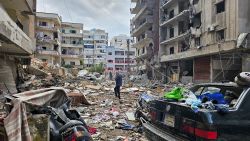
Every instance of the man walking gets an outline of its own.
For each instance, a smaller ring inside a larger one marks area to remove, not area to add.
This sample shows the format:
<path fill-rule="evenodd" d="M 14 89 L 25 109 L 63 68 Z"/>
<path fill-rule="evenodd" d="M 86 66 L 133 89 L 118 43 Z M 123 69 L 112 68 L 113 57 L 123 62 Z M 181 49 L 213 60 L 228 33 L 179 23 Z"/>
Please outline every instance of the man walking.
<path fill-rule="evenodd" d="M 115 79 L 116 85 L 114 89 L 115 93 L 115 96 L 119 98 L 120 100 L 120 88 L 122 85 L 122 78 L 121 73 L 120 75 L 117 71 Z"/>

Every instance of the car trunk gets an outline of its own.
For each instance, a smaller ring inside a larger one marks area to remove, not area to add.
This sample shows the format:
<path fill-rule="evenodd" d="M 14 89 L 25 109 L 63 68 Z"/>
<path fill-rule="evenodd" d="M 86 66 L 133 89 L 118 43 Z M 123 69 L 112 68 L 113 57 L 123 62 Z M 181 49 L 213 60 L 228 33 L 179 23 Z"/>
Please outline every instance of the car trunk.
<path fill-rule="evenodd" d="M 217 133 L 216 128 L 213 124 L 212 126 L 210 118 L 207 113 L 208 112 L 201 112 L 196 113 L 188 106 L 173 102 L 169 102 L 161 100 L 157 100 L 153 102 L 152 101 L 150 108 L 150 114 L 151 122 L 157 126 L 158 127 L 174 135 L 182 136 L 183 137 L 190 140 L 195 140 L 199 139 L 204 140 L 212 140 L 217 138 Z"/>

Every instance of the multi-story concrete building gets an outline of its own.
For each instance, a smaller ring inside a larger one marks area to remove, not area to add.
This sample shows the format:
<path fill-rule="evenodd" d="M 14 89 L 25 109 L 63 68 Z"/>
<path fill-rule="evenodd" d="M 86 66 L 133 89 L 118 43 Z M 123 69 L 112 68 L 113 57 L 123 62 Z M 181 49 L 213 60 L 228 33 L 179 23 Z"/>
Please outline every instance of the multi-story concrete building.
<path fill-rule="evenodd" d="M 36 11 L 36 0 L 30 0 L 12 1 L 0 0 L 0 87 L 1 91 L 12 94 L 17 93 L 16 84 L 20 83 L 19 78 L 17 71 L 19 66 L 25 66 L 30 64 L 30 59 L 35 49 L 35 34 L 34 30 L 35 18 L 34 14 Z"/>
<path fill-rule="evenodd" d="M 45 62 L 47 62 L 54 65 L 61 65 L 61 21 L 62 21 L 61 17 L 57 14 L 51 13 L 47 13 L 37 12 L 36 15 L 36 37 L 37 41 L 36 50 L 36 57 L 40 59 Z"/>
<path fill-rule="evenodd" d="M 133 38 L 123 34 L 120 35 L 116 36 L 115 36 L 111 39 L 110 44 L 110 46 L 123 48 L 127 48 L 128 46 L 128 42 L 129 40 L 129 44 L 130 46 L 133 42 Z"/>
<path fill-rule="evenodd" d="M 151 69 L 156 66 L 158 61 L 159 39 L 159 0 L 131 0 L 131 2 L 136 3 L 135 7 L 131 9 L 131 14 L 135 14 L 135 15 L 131 20 L 131 36 L 135 38 L 135 42 L 133 46 L 136 48 L 136 57 L 138 68 L 138 69 L 147 73 L 148 77 L 150 78 L 154 77 L 154 69 Z"/>
<path fill-rule="evenodd" d="M 135 58 L 135 54 L 136 50 L 135 48 L 131 48 L 130 47 L 129 52 L 127 48 L 123 48 L 119 47 L 108 46 L 106 52 L 107 52 L 106 57 L 107 55 L 106 59 L 107 63 L 106 64 L 106 72 L 110 72 L 115 73 L 116 71 L 127 72 L 129 71 L 129 67 L 131 68 L 135 67 L 136 63 Z"/>
<path fill-rule="evenodd" d="M 83 28 L 83 24 L 79 23 L 71 23 L 63 22 L 62 25 L 62 46 L 61 51 L 62 65 L 69 65 L 82 68 L 83 66 Z"/>
<path fill-rule="evenodd" d="M 250 71 L 249 61 L 249 45 L 246 44 L 247 36 L 250 31 L 250 23 L 249 8 L 250 0 L 167 0 L 161 0 L 160 17 L 160 48 L 159 53 L 161 65 L 163 69 L 163 73 L 169 77 L 168 81 L 199 82 L 209 82 L 225 80 L 232 80 L 240 71 Z"/>
<path fill-rule="evenodd" d="M 101 63 L 105 64 L 106 62 L 106 48 L 108 45 L 108 33 L 105 32 L 105 30 L 97 29 L 94 29 L 90 30 L 84 30 L 83 33 L 84 52 L 84 66 L 86 67 L 90 67 Z"/>

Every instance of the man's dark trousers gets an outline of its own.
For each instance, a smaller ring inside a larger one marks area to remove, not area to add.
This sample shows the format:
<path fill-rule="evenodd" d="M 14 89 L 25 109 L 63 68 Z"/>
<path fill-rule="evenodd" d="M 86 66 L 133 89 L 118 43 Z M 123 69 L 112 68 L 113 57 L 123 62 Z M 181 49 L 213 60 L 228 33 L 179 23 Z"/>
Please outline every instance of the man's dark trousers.
<path fill-rule="evenodd" d="M 114 89 L 115 93 L 115 96 L 119 98 L 120 100 L 120 86 L 116 86 Z"/>

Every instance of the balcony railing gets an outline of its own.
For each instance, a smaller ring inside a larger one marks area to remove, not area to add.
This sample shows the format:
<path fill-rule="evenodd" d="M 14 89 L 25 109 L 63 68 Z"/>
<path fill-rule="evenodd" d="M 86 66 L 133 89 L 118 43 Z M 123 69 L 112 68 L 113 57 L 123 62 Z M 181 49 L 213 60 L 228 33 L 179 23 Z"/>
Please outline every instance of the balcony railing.
<path fill-rule="evenodd" d="M 69 43 L 62 43 L 62 47 L 66 47 L 75 48 L 83 48 L 84 47 L 83 44 L 79 43 L 75 44 Z"/>
<path fill-rule="evenodd" d="M 166 39 L 161 42 L 162 45 L 165 44 L 178 40 L 185 40 L 190 34 L 189 30 L 184 33 L 180 34 L 177 36 L 171 37 L 173 38 L 168 38 Z"/>
<path fill-rule="evenodd" d="M 59 56 L 60 55 L 58 51 L 52 50 L 47 50 L 37 49 L 37 52 L 40 54 L 46 55 Z"/>
<path fill-rule="evenodd" d="M 132 29 L 132 34 L 133 36 L 137 36 L 143 33 L 144 30 L 148 29 L 153 22 L 153 17 L 151 16 L 147 16 L 149 17 L 145 17 L 147 18 L 143 21 L 136 27 Z"/>
<path fill-rule="evenodd" d="M 83 38 L 83 34 L 79 33 L 63 33 L 62 36 L 65 37 L 74 37 Z"/>
<path fill-rule="evenodd" d="M 165 26 L 171 24 L 176 21 L 182 20 L 186 18 L 188 21 L 189 16 L 188 18 L 189 12 L 189 10 L 185 10 L 183 11 L 171 18 L 167 18 L 167 15 L 162 18 L 162 22 L 161 26 Z"/>
<path fill-rule="evenodd" d="M 85 56 L 83 54 L 77 53 L 62 53 L 62 55 L 61 53 L 62 57 L 67 58 L 82 58 Z"/>
<path fill-rule="evenodd" d="M 130 9 L 131 13 L 131 14 L 135 14 L 139 13 L 139 11 L 143 8 L 146 3 L 144 2 L 142 3 L 137 3 L 135 7 Z"/>
<path fill-rule="evenodd" d="M 4 51 L 13 53 L 30 54 L 34 51 L 34 48 L 33 48 L 31 39 L 25 34 L 9 16 L 5 10 L 1 7 L 0 8 L 0 39 L 3 41 L 7 41 L 9 45 L 10 44 L 14 44 L 14 46 L 11 45 L 4 48 L 2 46 L 1 50 Z"/>
<path fill-rule="evenodd" d="M 35 27 L 42 30 L 50 31 L 57 32 L 59 31 L 59 27 L 55 27 L 47 26 L 46 26 L 39 25 Z"/>

